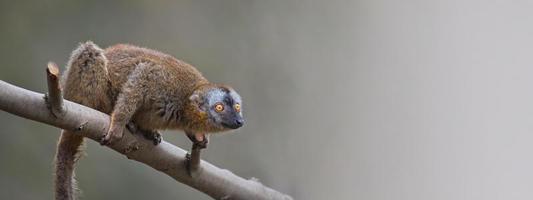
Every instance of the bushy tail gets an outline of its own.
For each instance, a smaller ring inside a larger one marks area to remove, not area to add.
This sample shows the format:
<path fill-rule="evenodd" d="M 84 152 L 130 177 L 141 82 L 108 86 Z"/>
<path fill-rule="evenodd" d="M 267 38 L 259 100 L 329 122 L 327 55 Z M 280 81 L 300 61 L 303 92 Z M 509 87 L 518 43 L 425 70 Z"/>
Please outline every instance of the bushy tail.
<path fill-rule="evenodd" d="M 62 84 L 64 91 L 64 95 L 65 99 L 79 103 L 109 114 L 111 108 L 110 85 L 107 67 L 107 60 L 102 49 L 90 41 L 80 45 L 77 49 L 73 51 L 62 80 Z M 74 171 L 75 165 L 80 156 L 83 145 L 83 137 L 65 130 L 63 130 L 58 143 L 55 161 L 55 196 L 56 200 L 71 200 L 76 199 L 77 188 L 74 178 Z"/>
<path fill-rule="evenodd" d="M 76 135 L 67 131 L 63 130 L 60 137 L 57 148 L 55 164 L 56 165 L 55 174 L 55 196 L 56 200 L 72 200 L 76 198 L 78 191 L 76 182 L 74 178 L 74 171 L 75 165 L 80 156 L 80 155 L 84 141 L 82 136 Z"/>

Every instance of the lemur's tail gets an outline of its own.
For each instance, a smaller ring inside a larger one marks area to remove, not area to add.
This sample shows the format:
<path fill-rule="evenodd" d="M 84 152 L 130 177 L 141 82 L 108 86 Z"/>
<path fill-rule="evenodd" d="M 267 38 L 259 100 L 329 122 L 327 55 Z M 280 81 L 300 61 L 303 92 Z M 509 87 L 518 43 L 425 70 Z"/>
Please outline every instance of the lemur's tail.
<path fill-rule="evenodd" d="M 56 200 L 72 200 L 76 198 L 78 191 L 76 182 L 74 178 L 74 171 L 75 165 L 81 154 L 84 145 L 83 137 L 78 135 L 74 133 L 63 130 L 60 137 L 57 148 L 55 164 L 55 196 Z"/>
<path fill-rule="evenodd" d="M 81 44 L 72 54 L 62 79 L 62 83 L 65 99 L 76 102 L 107 113 L 112 109 L 110 104 L 111 100 L 109 95 L 110 85 L 107 69 L 107 60 L 102 49 L 90 41 Z M 63 130 L 58 142 L 55 163 L 55 196 L 56 200 L 71 200 L 75 199 L 78 192 L 74 178 L 74 171 L 75 165 L 81 154 L 83 145 L 83 137 L 67 130 Z"/>

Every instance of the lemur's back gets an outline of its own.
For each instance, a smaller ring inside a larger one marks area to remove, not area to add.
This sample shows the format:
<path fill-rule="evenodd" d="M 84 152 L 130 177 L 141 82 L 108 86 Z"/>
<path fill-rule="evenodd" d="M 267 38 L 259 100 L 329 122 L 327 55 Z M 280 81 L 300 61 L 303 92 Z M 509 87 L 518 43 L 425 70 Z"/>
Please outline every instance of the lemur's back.
<path fill-rule="evenodd" d="M 112 87 L 114 91 L 119 91 L 128 78 L 128 76 L 135 68 L 140 63 L 148 63 L 165 70 L 158 70 L 156 71 L 165 73 L 165 77 L 175 84 L 174 88 L 181 85 L 185 87 L 176 88 L 176 89 L 185 88 L 191 88 L 190 86 L 208 82 L 197 69 L 190 65 L 171 56 L 155 50 L 124 44 L 118 44 L 105 49 L 105 55 L 108 61 L 107 66 Z"/>

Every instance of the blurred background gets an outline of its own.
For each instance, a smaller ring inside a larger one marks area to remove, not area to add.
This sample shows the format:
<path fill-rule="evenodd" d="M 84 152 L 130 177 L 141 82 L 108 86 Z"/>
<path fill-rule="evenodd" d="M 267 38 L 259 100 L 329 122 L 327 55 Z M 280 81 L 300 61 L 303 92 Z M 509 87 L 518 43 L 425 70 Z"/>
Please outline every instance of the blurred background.
<path fill-rule="evenodd" d="M 0 80 L 35 91 L 46 92 L 45 66 L 48 61 L 54 61 L 64 66 L 71 52 L 79 42 L 91 40 L 103 47 L 119 43 L 129 43 L 160 50 L 196 66 L 212 82 L 226 83 L 235 87 L 243 97 L 246 126 L 232 133 L 214 136 L 203 158 L 219 167 L 228 169 L 245 178 L 255 177 L 268 186 L 299 199 L 432 200 L 458 200 L 533 199 L 533 78 L 533 1 L 475 1 L 471 0 L 433 1 L 406 0 L 316 1 L 106 1 L 4 1 L 0 3 Z M 0 199 L 52 199 L 52 163 L 59 129 L 28 120 L 0 111 Z M 89 140 L 86 157 L 78 164 L 77 177 L 85 199 L 206 199 L 210 198 L 142 164 L 130 160 Z M 188 150 L 191 144 L 181 132 L 169 131 L 163 136 L 166 140 Z"/>

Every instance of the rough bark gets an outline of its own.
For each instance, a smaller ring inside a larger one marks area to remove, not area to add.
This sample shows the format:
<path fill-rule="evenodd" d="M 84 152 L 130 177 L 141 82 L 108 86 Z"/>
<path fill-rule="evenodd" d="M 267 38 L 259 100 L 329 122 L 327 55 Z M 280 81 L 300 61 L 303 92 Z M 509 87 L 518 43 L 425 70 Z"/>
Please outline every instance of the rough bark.
<path fill-rule="evenodd" d="M 123 138 L 108 147 L 124 155 L 128 158 L 145 164 L 169 176 L 182 183 L 190 186 L 216 199 L 256 199 L 260 200 L 275 199 L 292 199 L 291 197 L 263 185 L 255 179 L 244 179 L 227 170 L 219 168 L 207 162 L 202 160 L 196 173 L 192 176 L 188 175 L 185 164 L 186 151 L 164 141 L 155 147 L 151 141 L 145 139 L 141 136 L 125 133 Z M 59 128 L 73 131 L 73 133 L 78 134 L 96 141 L 100 140 L 109 126 L 109 116 L 88 107 L 65 100 L 46 97 L 45 95 L 14 86 L 0 80 L 0 109 L 22 117 L 54 126 Z M 53 85 L 49 85 L 50 96 L 55 95 L 54 86 L 58 89 L 60 95 L 60 88 Z M 53 66 L 48 68 L 48 75 L 54 74 Z"/>

